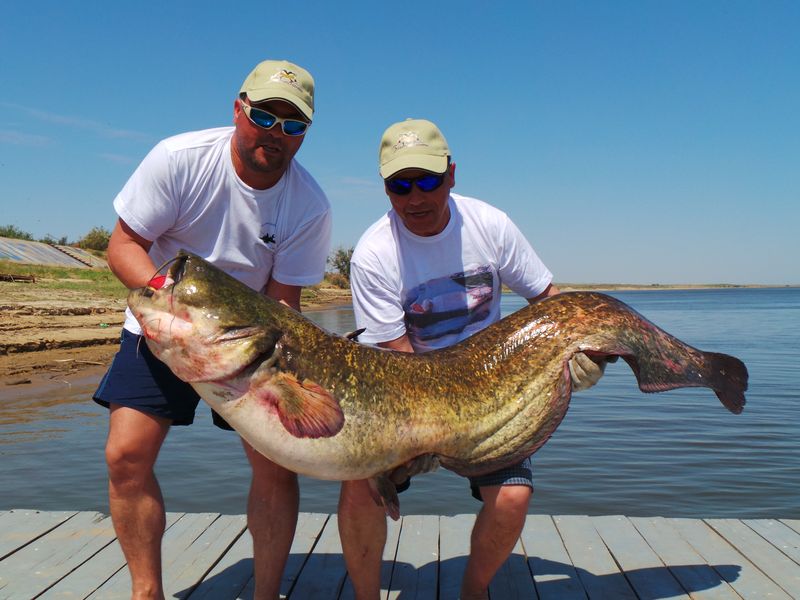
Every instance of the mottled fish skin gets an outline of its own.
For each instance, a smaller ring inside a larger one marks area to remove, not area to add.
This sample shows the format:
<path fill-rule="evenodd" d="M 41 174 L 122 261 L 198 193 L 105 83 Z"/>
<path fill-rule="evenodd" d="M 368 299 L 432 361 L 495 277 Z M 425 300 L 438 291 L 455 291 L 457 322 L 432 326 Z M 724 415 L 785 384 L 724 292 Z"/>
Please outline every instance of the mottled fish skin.
<path fill-rule="evenodd" d="M 326 332 L 295 311 L 256 292 L 194 255 L 180 254 L 169 268 L 175 285 L 158 290 L 143 288 L 130 292 L 129 305 L 144 329 L 149 347 L 180 377 L 184 379 L 258 451 L 290 470 L 316 478 L 338 480 L 361 479 L 384 475 L 417 457 L 437 457 L 442 465 L 462 475 L 482 474 L 516 462 L 536 451 L 552 434 L 567 412 L 572 390 L 567 362 L 579 350 L 595 357 L 621 356 L 631 367 L 643 392 L 658 392 L 681 387 L 711 387 L 728 410 L 738 414 L 744 407 L 748 373 L 743 363 L 730 355 L 699 351 L 662 330 L 622 302 L 602 293 L 563 293 L 524 308 L 452 347 L 423 354 L 400 353 L 363 345 Z"/>

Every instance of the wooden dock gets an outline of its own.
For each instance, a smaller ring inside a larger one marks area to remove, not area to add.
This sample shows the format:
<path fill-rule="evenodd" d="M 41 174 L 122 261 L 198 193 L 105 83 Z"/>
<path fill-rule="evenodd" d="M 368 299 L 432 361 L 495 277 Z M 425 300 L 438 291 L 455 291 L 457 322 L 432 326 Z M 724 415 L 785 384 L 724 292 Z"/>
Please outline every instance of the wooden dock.
<path fill-rule="evenodd" d="M 495 578 L 490 592 L 492 600 L 537 599 L 569 600 L 581 598 L 618 600 L 695 599 L 800 599 L 800 520 L 647 518 L 616 516 L 564 516 L 530 515 L 515 551 Z M 109 516 L 94 512 L 47 512 L 31 510 L 0 511 L 0 598 L 20 599 L 41 598 L 128 598 L 129 576 Z M 163 543 L 165 585 L 168 598 L 215 599 L 252 599 L 252 546 L 243 515 L 170 513 Z M 409 515 L 390 525 L 382 573 L 385 598 L 447 600 L 457 598 L 474 516 Z M 290 599 L 328 600 L 353 598 L 342 557 L 335 515 L 302 513 L 281 590 Z"/>

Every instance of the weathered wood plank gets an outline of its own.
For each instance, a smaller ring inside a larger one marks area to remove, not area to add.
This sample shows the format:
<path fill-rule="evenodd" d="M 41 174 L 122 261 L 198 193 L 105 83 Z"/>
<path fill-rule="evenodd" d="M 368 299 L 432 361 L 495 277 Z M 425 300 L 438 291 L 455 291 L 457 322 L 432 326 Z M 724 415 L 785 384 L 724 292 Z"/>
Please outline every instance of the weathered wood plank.
<path fill-rule="evenodd" d="M 549 515 L 528 515 L 520 538 L 528 560 L 528 565 L 533 576 L 536 592 L 541 600 L 582 600 L 587 597 L 580 580 L 553 520 Z"/>
<path fill-rule="evenodd" d="M 194 538 L 199 537 L 203 530 L 217 517 L 219 513 L 167 513 L 167 522 L 172 524 L 165 531 L 162 541 L 162 562 L 165 582 L 170 579 L 170 567 L 177 556 L 190 545 Z M 129 570 L 125 568 L 118 571 L 96 591 L 91 600 L 100 599 L 123 598 L 130 594 L 131 582 Z"/>
<path fill-rule="evenodd" d="M 294 586 L 287 597 L 300 600 L 305 599 L 333 600 L 338 598 L 342 588 L 346 572 L 339 536 L 337 516 L 332 515 L 328 520 L 299 575 Z"/>
<path fill-rule="evenodd" d="M 119 571 L 125 567 L 125 559 L 119 544 L 115 541 L 106 546 L 89 560 L 83 563 L 43 594 L 40 598 L 44 600 L 86 598 L 91 596 L 95 598 L 98 588 Z M 167 515 L 166 527 L 170 527 L 180 515 L 172 513 Z"/>
<path fill-rule="evenodd" d="M 528 515 L 521 539 L 535 583 L 536 589 L 540 600 L 586 600 L 586 594 L 552 518 L 548 515 Z"/>
<path fill-rule="evenodd" d="M 237 516 L 219 515 L 188 545 L 184 551 L 171 562 L 168 570 L 169 574 L 164 581 L 165 593 L 166 597 L 186 598 L 210 571 L 219 559 L 246 531 L 246 517 L 242 515 Z"/>
<path fill-rule="evenodd" d="M 470 538 L 476 515 L 468 514 L 462 514 L 454 516 L 441 516 L 439 522 L 439 549 L 440 553 L 439 582 L 439 600 L 457 600 L 459 597 L 461 585 L 470 550 Z"/>
<path fill-rule="evenodd" d="M 684 600 L 689 600 L 689 596 L 629 520 L 623 516 L 601 516 L 592 518 L 593 524 L 632 587 L 639 597 Z"/>
<path fill-rule="evenodd" d="M 497 600 L 539 600 L 528 565 L 526 556 L 521 543 L 518 539 L 512 552 L 495 575 L 489 586 L 490 598 Z"/>
<path fill-rule="evenodd" d="M 191 600 L 224 600 L 253 599 L 252 586 L 247 590 L 253 579 L 253 553 L 252 538 L 248 533 L 244 533 L 235 542 L 194 590 L 190 593 Z"/>
<path fill-rule="evenodd" d="M 772 600 L 790 600 L 789 596 L 735 548 L 706 523 L 698 519 L 675 518 L 668 520 L 680 534 L 727 583 L 743 598 L 768 598 Z"/>
<path fill-rule="evenodd" d="M 765 519 L 757 520 L 750 519 L 742 521 L 795 562 L 800 566 L 800 533 L 781 521 L 770 519 Z"/>
<path fill-rule="evenodd" d="M 383 550 L 381 568 L 381 592 L 380 597 L 385 598 L 388 594 L 393 570 L 398 547 L 402 520 L 395 521 L 391 519 L 387 519 L 387 539 Z M 340 600 L 355 600 L 355 594 L 351 579 L 348 574 L 345 580 L 342 592 L 340 596 Z"/>
<path fill-rule="evenodd" d="M 632 517 L 629 519 L 651 547 L 694 600 L 740 600 L 740 596 L 730 587 L 680 535 L 678 531 L 663 517 L 646 518 Z"/>
<path fill-rule="evenodd" d="M 252 600 L 254 593 L 254 576 L 252 536 L 246 531 L 224 555 L 190 596 L 191 600 L 207 599 L 216 600 L 232 599 Z M 280 593 L 284 597 L 288 595 L 328 519 L 328 514 L 312 513 L 299 513 L 298 520 L 294 538 L 283 574 Z"/>
<path fill-rule="evenodd" d="M 780 519 L 780 522 L 800 533 L 800 520 L 796 519 Z"/>
<path fill-rule="evenodd" d="M 733 519 L 706 519 L 707 523 L 732 544 L 757 567 L 784 590 L 788 594 L 795 598 L 800 597 L 800 570 L 796 563 L 741 521 Z"/>
<path fill-rule="evenodd" d="M 695 600 L 787 600 L 800 594 L 800 520 L 671 519 L 610 516 L 598 517 L 529 515 L 517 546 L 489 587 L 492 600 L 520 598 L 550 600 L 649 598 L 691 598 Z M 0 540 L 11 540 L 12 550 L 0 559 L 0 598 L 89 599 L 128 598 L 131 580 L 109 518 L 93 512 L 0 511 Z M 168 598 L 253 600 L 252 540 L 245 527 L 245 516 L 170 513 L 163 543 L 165 588 Z M 382 598 L 397 600 L 404 598 L 457 598 L 469 550 L 469 538 L 475 515 L 440 516 L 406 516 L 399 522 L 390 522 L 382 567 Z M 291 599 L 353 600 L 352 587 L 347 580 L 335 516 L 302 513 L 284 577 L 282 593 Z"/>
<path fill-rule="evenodd" d="M 57 511 L 47 512 L 35 510 L 13 509 L 0 514 L 0 561 L 6 557 L 27 544 L 47 533 L 78 513 L 76 511 Z"/>
<path fill-rule="evenodd" d="M 110 518 L 96 512 L 79 513 L 59 526 L 7 558 L 0 563 L 0 581 L 3 587 L 0 596 L 14 598 L 33 597 L 43 592 L 93 556 L 114 540 L 114 533 Z"/>
<path fill-rule="evenodd" d="M 594 527 L 590 518 L 586 516 L 555 516 L 554 520 L 575 568 L 588 596 L 592 598 L 606 598 L 616 600 L 637 600 L 636 596 Z"/>
<path fill-rule="evenodd" d="M 438 584 L 437 576 L 438 564 L 439 517 L 432 515 L 415 515 L 403 517 L 395 566 L 387 598 L 391 600 L 407 598 L 436 600 Z"/>

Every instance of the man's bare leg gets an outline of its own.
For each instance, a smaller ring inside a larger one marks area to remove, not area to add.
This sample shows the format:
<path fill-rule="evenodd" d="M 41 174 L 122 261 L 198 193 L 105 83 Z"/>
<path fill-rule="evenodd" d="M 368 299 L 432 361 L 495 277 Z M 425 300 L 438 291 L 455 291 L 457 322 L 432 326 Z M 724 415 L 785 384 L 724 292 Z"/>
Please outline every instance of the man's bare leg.
<path fill-rule="evenodd" d="M 461 588 L 461 600 L 483 600 L 488 598 L 488 587 L 493 577 L 511 553 L 523 529 L 532 490 L 526 485 L 510 485 L 508 486 L 488 486 L 480 488 L 483 506 L 476 519 L 471 536 L 471 549 Z"/>
<path fill-rule="evenodd" d="M 106 449 L 106 459 L 109 477 L 109 501 L 112 520 L 117 537 L 127 562 L 132 584 L 131 599 L 163 599 L 161 560 L 161 543 L 165 528 L 165 510 L 160 488 L 153 469 L 157 457 L 170 426 L 170 420 L 145 414 L 136 410 L 111 404 L 110 423 Z"/>
<path fill-rule="evenodd" d="M 376 504 L 372 497 L 366 480 L 346 481 L 342 483 L 338 512 L 338 524 L 345 562 L 354 590 L 356 600 L 377 600 L 380 595 L 380 576 L 382 556 L 387 536 L 386 516 L 384 508 Z"/>
<path fill-rule="evenodd" d="M 296 474 L 276 464 L 257 452 L 246 442 L 242 440 L 253 474 L 248 501 L 248 527 L 253 538 L 254 556 L 254 575 L 255 583 L 254 600 L 275 600 L 279 598 L 281 581 L 294 536 L 297 521 L 299 505 L 299 486 Z"/>

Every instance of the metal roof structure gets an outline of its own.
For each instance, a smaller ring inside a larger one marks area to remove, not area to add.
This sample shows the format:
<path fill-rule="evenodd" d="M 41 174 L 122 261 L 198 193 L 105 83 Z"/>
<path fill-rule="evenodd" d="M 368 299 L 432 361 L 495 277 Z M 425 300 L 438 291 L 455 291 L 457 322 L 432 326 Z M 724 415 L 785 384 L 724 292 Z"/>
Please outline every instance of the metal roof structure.
<path fill-rule="evenodd" d="M 0 237 L 0 259 L 8 260 L 17 263 L 66 267 L 75 268 L 108 268 L 106 262 L 101 259 L 82 249 L 69 246 L 55 245 L 32 241 Z"/>

